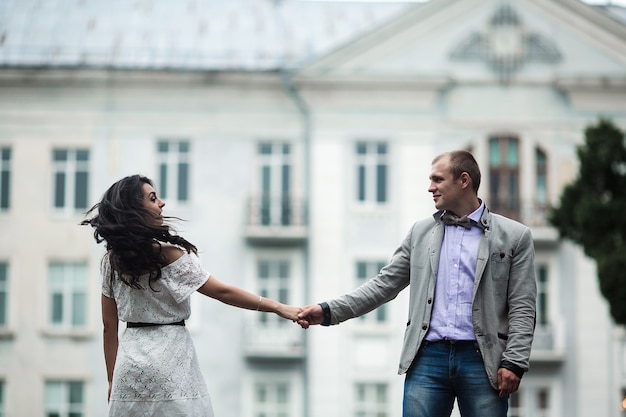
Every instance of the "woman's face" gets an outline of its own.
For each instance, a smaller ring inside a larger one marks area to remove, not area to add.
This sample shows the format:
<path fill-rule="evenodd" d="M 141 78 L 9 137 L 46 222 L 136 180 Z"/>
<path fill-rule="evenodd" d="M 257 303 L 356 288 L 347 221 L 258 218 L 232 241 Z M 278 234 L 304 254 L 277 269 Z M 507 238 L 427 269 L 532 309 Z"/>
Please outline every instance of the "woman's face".
<path fill-rule="evenodd" d="M 154 189 L 150 184 L 144 182 L 143 187 L 143 206 L 148 210 L 153 213 L 160 226 L 162 223 L 162 208 L 164 207 L 165 203 L 157 197 L 156 191 Z"/>

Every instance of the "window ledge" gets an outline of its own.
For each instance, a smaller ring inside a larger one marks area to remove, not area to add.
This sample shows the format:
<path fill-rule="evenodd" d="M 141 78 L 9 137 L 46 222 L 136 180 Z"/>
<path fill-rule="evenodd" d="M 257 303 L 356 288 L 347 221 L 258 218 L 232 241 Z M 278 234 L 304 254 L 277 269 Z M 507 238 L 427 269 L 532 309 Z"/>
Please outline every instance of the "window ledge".
<path fill-rule="evenodd" d="M 10 340 L 15 338 L 15 334 L 16 334 L 14 330 L 9 328 L 0 328 L 0 340 Z"/>
<path fill-rule="evenodd" d="M 49 328 L 42 330 L 41 334 L 45 337 L 50 338 L 55 338 L 59 339 L 61 338 L 77 340 L 85 340 L 94 337 L 94 332 L 90 329 L 53 329 Z"/>

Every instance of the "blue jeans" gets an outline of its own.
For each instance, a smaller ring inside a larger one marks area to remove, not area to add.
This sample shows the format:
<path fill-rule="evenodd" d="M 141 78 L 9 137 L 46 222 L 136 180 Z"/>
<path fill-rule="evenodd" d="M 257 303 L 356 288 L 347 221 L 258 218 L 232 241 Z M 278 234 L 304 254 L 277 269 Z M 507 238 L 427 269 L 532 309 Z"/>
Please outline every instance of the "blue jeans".
<path fill-rule="evenodd" d="M 439 342 L 425 342 L 420 350 L 406 376 L 404 389 L 403 412 L 403 417 L 450 417 L 456 397 L 460 412 L 462 417 L 506 417 L 508 409 L 508 397 L 500 398 L 497 391 L 491 385 L 485 370 L 481 355 L 475 342 L 456 342 L 443 341 Z"/>

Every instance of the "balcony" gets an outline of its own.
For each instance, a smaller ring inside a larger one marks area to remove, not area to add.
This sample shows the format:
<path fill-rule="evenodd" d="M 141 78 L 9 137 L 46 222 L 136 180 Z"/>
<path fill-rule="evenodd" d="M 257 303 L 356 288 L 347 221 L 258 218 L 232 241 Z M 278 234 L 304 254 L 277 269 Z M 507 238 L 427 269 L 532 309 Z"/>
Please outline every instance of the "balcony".
<path fill-rule="evenodd" d="M 548 217 L 550 209 L 549 205 L 534 200 L 524 201 L 513 199 L 509 201 L 497 201 L 492 203 L 486 202 L 489 209 L 495 213 L 501 214 L 515 220 L 519 221 L 532 229 L 533 237 L 536 243 L 548 245 L 553 245 L 558 243 L 559 238 L 557 230 L 548 222 Z"/>
<path fill-rule="evenodd" d="M 256 321 L 251 321 L 244 326 L 243 349 L 245 356 L 249 359 L 303 359 L 305 350 L 304 347 L 304 331 L 298 326 L 286 321 L 265 323 Z"/>
<path fill-rule="evenodd" d="M 246 228 L 246 239 L 252 244 L 266 244 L 285 245 L 302 244 L 307 240 L 308 234 L 306 206 L 305 200 L 288 196 L 276 198 L 250 198 L 248 205 L 248 216 Z"/>
<path fill-rule="evenodd" d="M 564 339 L 564 335 L 561 326 L 550 324 L 541 325 L 539 324 L 536 326 L 531 354 L 531 361 L 538 362 L 547 363 L 551 362 L 558 363 L 565 360 Z"/>

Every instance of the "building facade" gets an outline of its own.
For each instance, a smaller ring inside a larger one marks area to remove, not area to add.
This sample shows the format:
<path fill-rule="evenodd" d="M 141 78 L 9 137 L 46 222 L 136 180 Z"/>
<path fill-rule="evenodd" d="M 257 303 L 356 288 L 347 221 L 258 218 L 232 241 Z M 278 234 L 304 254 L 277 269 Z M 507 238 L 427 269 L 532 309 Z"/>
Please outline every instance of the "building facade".
<path fill-rule="evenodd" d="M 536 249 L 539 314 L 530 370 L 518 393 L 511 398 L 510 417 L 620 416 L 626 388 L 626 335 L 614 324 L 600 295 L 593 262 L 583 255 L 581 249 L 561 240 L 545 219 L 564 185 L 577 176 L 576 146 L 584 140 L 584 127 L 606 116 L 626 128 L 626 25 L 609 12 L 574 0 L 431 0 L 429 3 L 375 6 L 283 1 L 237 1 L 267 19 L 298 22 L 304 14 L 336 27 L 352 23 L 355 35 L 337 33 L 333 49 L 306 49 L 307 30 L 329 40 L 304 24 L 282 27 L 292 40 L 288 54 L 272 52 L 268 38 L 262 45 L 267 54 L 252 63 L 207 46 L 193 59 L 178 52 L 183 41 L 164 28 L 163 41 L 179 40 L 156 54 L 129 53 L 126 40 L 102 46 L 106 25 L 94 17 L 110 12 L 102 6 L 82 4 L 84 17 L 69 21 L 92 35 L 54 50 L 19 48 L 18 38 L 30 32 L 6 31 L 0 36 L 0 416 L 106 416 L 106 376 L 101 339 L 99 262 L 104 251 L 80 223 L 83 214 L 109 185 L 124 175 L 141 173 L 154 179 L 167 213 L 186 220 L 176 224 L 180 233 L 199 247 L 202 262 L 218 279 L 299 306 L 345 294 L 382 268 L 413 223 L 435 211 L 426 188 L 434 155 L 453 149 L 471 149 L 483 169 L 480 195 L 492 210 L 516 219 L 531 227 Z M 407 312 L 408 294 L 346 324 L 306 330 L 267 314 L 237 310 L 195 294 L 189 326 L 218 417 L 377 417 L 401 415 L 403 377 L 396 374 Z M 187 15 L 216 11 L 244 31 L 246 19 L 216 2 L 187 2 Z M 156 14 L 166 2 L 136 2 L 127 23 L 135 17 Z M 49 13 L 5 3 L 4 16 L 22 17 Z M 117 53 L 89 55 L 89 48 L 118 48 Z M 210 35 L 218 23 L 193 21 Z"/>

